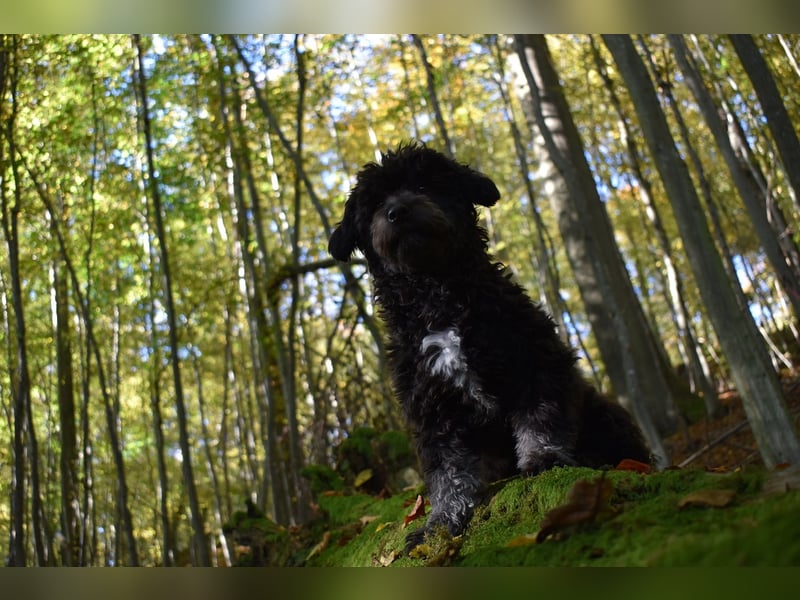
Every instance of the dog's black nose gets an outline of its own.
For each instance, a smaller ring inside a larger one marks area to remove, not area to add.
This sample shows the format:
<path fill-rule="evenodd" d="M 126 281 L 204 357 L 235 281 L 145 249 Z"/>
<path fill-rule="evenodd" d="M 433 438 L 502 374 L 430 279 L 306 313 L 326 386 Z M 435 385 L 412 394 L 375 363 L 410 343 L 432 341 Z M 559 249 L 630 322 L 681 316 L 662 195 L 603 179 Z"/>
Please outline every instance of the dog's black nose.
<path fill-rule="evenodd" d="M 401 220 L 405 217 L 408 212 L 408 207 L 402 204 L 396 202 L 392 202 L 387 206 L 386 213 L 386 217 L 387 221 L 391 223 L 395 223 Z"/>

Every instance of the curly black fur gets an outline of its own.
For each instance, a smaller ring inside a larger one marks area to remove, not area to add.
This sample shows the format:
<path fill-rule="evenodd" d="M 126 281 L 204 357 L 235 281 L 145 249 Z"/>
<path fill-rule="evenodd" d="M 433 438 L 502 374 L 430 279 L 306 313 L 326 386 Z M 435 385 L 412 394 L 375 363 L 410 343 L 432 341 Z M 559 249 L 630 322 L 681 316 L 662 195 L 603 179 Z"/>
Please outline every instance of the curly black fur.
<path fill-rule="evenodd" d="M 452 535 L 459 535 L 468 523 L 484 483 L 518 473 L 536 474 L 557 465 L 612 466 L 625 457 L 649 463 L 650 455 L 639 430 L 625 409 L 601 396 L 579 376 L 574 352 L 558 337 L 553 321 L 487 253 L 487 232 L 479 226 L 476 205 L 491 206 L 500 198 L 499 190 L 489 178 L 427 147 L 411 144 L 383 154 L 382 162 L 364 165 L 346 203 L 344 217 L 328 242 L 332 257 L 346 262 L 357 248 L 364 253 L 373 279 L 376 299 L 389 331 L 389 356 L 395 388 L 414 433 L 432 508 L 426 526 L 408 535 L 407 549 L 417 545 L 430 530 L 444 524 Z"/>

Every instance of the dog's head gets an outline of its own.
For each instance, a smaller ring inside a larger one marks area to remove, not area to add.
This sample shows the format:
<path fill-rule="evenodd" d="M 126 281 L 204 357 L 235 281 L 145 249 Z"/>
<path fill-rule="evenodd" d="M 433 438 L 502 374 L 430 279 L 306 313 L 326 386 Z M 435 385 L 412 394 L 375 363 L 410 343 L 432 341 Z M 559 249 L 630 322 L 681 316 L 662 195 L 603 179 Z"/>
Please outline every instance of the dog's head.
<path fill-rule="evenodd" d="M 369 163 L 363 167 L 345 205 L 344 216 L 329 240 L 329 253 L 338 260 L 347 261 L 357 248 L 363 252 L 371 269 L 382 268 L 389 271 L 436 274 L 446 270 L 457 261 L 463 265 L 463 255 L 486 252 L 486 233 L 478 225 L 475 205 L 492 206 L 499 198 L 499 190 L 488 177 L 433 150 L 413 143 L 385 153 L 380 163 Z"/>

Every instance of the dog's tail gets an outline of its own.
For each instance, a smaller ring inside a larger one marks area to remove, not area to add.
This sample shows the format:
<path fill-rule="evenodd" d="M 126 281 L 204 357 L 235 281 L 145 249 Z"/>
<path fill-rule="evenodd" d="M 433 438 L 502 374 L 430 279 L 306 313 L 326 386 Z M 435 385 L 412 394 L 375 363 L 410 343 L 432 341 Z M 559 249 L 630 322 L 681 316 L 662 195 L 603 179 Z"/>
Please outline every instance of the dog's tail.
<path fill-rule="evenodd" d="M 639 428 L 630 414 L 620 405 L 603 396 L 591 386 L 586 385 L 578 437 L 576 445 L 576 457 L 579 463 L 594 468 L 608 465 L 615 466 L 624 459 L 631 459 L 652 465 L 652 455 Z"/>

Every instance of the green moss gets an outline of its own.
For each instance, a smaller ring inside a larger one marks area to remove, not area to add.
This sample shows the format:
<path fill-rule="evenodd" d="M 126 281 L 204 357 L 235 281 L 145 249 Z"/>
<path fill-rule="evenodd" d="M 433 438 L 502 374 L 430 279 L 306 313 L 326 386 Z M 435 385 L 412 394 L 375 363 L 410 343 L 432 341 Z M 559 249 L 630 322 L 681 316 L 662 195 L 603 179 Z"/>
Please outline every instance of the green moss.
<path fill-rule="evenodd" d="M 321 493 L 327 491 L 335 491 L 344 489 L 344 479 L 329 466 L 312 464 L 305 467 L 301 470 L 301 475 L 309 481 L 309 485 L 312 493 L 315 497 Z"/>
<path fill-rule="evenodd" d="M 383 433 L 379 438 L 379 442 L 385 449 L 385 457 L 394 465 L 404 464 L 413 462 L 415 458 L 408 434 L 404 432 L 395 430 L 390 430 Z"/>
<path fill-rule="evenodd" d="M 384 500 L 361 494 L 320 497 L 320 505 L 327 515 L 325 526 L 318 534 L 320 541 L 327 531 L 330 537 L 326 548 L 308 560 L 307 566 L 371 566 L 379 563 L 381 557 L 387 557 L 402 550 L 407 530 L 403 528 L 404 517 L 411 509 L 403 505 L 412 502 L 418 492 L 411 491 L 396 495 Z"/>
<path fill-rule="evenodd" d="M 564 566 L 613 565 L 642 566 L 676 564 L 700 564 L 695 561 L 680 562 L 677 558 L 688 555 L 683 550 L 686 545 L 698 547 L 697 540 L 723 548 L 729 543 L 719 532 L 728 535 L 739 528 L 742 516 L 751 510 L 747 501 L 754 502 L 764 474 L 759 472 L 716 475 L 693 470 L 681 470 L 649 475 L 613 471 L 606 474 L 612 483 L 614 490 L 609 502 L 616 514 L 584 525 L 560 539 L 549 539 L 541 543 L 511 548 L 507 545 L 515 536 L 538 532 L 538 525 L 525 529 L 519 527 L 510 532 L 496 522 L 494 516 L 476 525 L 472 544 L 464 544 L 462 565 Z M 553 497 L 563 494 L 556 504 L 562 501 L 571 482 L 588 475 L 586 470 L 579 474 L 577 469 L 556 469 L 534 479 L 542 497 L 536 504 L 527 499 L 517 505 L 522 512 L 534 508 L 532 521 L 539 524 L 545 509 L 552 506 Z M 725 508 L 706 507 L 678 509 L 678 501 L 690 492 L 705 489 L 734 489 L 737 495 L 732 506 Z M 701 564 L 739 565 L 730 549 L 724 550 L 711 562 Z M 800 508 L 800 494 L 792 493 L 795 509 Z M 773 501 L 759 501 L 771 513 Z M 784 536 L 788 543 L 799 545 L 789 536 Z M 766 560 L 751 564 L 773 564 Z M 514 483 L 508 487 L 519 488 L 520 484 Z M 592 479 L 597 473 L 588 472 Z"/>
<path fill-rule="evenodd" d="M 372 442 L 377 435 L 374 429 L 366 427 L 362 427 L 355 430 L 343 441 L 339 447 L 340 455 L 346 458 L 351 455 L 356 455 L 368 460 L 373 457 Z"/>
<path fill-rule="evenodd" d="M 418 490 L 403 492 L 385 500 L 362 494 L 323 496 L 319 499 L 328 519 L 316 524 L 311 547 L 328 532 L 328 546 L 304 564 L 320 566 L 373 566 L 383 561 L 395 566 L 419 566 L 429 564 L 452 564 L 462 566 L 670 566 L 800 565 L 800 491 L 766 497 L 760 492 L 767 472 L 757 469 L 721 475 L 691 469 L 667 471 L 648 475 L 611 470 L 604 474 L 614 487 L 608 502 L 610 508 L 593 522 L 582 524 L 543 542 L 509 546 L 509 541 L 534 538 L 547 511 L 564 503 L 567 493 L 578 479 L 595 480 L 602 472 L 584 468 L 557 468 L 536 477 L 520 477 L 496 483 L 488 491 L 464 535 L 455 540 L 433 539 L 418 558 L 400 556 L 408 530 L 422 525 L 422 519 L 402 528 L 404 519 Z M 723 508 L 703 507 L 678 508 L 678 502 L 692 491 L 724 488 L 736 492 L 731 504 Z"/>

